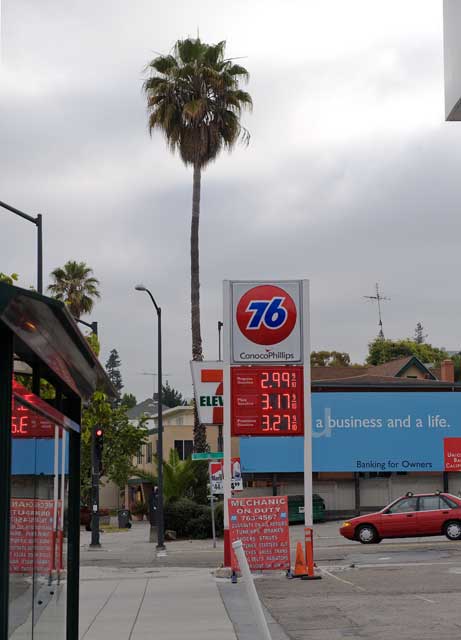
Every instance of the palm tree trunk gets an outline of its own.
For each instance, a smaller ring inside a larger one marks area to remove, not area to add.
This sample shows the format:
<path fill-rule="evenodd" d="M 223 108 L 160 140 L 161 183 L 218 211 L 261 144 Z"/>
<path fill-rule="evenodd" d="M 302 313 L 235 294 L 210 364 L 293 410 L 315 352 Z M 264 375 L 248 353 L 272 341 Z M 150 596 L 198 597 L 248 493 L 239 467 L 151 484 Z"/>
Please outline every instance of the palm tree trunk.
<path fill-rule="evenodd" d="M 202 342 L 200 320 L 200 290 L 199 267 L 199 228 L 200 206 L 201 176 L 201 167 L 199 162 L 194 162 L 193 181 L 192 215 L 191 228 L 191 317 L 192 339 L 192 360 L 199 361 L 203 360 Z M 206 428 L 199 423 L 197 408 L 195 405 L 194 412 L 194 448 L 196 452 L 203 452 L 207 450 Z"/>
<path fill-rule="evenodd" d="M 199 228 L 200 206 L 201 176 L 201 171 L 200 162 L 194 163 L 193 182 L 192 216 L 191 227 L 191 317 L 192 339 L 192 356 L 193 360 L 203 361 L 202 343 L 200 321 L 200 291 L 199 268 Z"/>

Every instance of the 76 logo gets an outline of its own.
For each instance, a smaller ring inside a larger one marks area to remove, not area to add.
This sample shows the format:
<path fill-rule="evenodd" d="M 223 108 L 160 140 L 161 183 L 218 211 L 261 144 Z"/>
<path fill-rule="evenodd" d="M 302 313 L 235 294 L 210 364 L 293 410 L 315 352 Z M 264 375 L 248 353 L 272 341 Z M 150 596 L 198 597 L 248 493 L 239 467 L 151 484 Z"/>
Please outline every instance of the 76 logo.
<path fill-rule="evenodd" d="M 253 313 L 246 327 L 249 330 L 258 330 L 263 325 L 270 329 L 277 329 L 283 326 L 287 320 L 288 314 L 287 310 L 283 305 L 285 298 L 276 296 L 269 300 L 253 300 L 248 306 L 246 311 Z"/>

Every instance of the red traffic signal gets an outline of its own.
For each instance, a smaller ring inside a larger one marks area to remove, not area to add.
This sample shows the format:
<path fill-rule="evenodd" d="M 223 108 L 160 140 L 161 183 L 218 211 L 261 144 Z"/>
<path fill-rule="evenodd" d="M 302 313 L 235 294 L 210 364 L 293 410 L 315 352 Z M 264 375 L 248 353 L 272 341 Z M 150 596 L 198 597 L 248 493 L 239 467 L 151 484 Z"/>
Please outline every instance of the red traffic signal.
<path fill-rule="evenodd" d="M 101 438 L 103 435 L 103 430 L 100 428 L 96 430 L 96 437 Z"/>

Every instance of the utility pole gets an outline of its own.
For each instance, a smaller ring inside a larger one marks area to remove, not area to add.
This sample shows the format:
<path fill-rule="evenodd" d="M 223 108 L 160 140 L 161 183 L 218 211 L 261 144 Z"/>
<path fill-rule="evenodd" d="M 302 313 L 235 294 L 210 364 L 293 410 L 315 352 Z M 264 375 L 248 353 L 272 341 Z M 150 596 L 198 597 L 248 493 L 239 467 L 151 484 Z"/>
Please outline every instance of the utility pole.
<path fill-rule="evenodd" d="M 376 294 L 373 296 L 362 296 L 367 299 L 373 302 L 377 302 L 378 310 L 379 324 L 378 322 L 379 329 L 378 336 L 380 339 L 384 339 L 383 325 L 382 321 L 381 308 L 381 302 L 390 300 L 391 299 L 380 294 L 379 288 L 379 284 L 377 282 L 375 286 L 376 288 Z"/>

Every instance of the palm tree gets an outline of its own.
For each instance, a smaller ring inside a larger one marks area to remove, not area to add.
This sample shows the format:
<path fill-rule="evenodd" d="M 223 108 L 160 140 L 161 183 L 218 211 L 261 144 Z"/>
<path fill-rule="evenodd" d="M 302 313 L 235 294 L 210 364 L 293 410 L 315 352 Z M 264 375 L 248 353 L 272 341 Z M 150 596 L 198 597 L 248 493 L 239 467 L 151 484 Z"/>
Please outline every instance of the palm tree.
<path fill-rule="evenodd" d="M 90 313 L 94 307 L 95 299 L 100 298 L 100 294 L 98 289 L 99 281 L 91 275 L 93 271 L 85 262 L 69 261 L 62 267 L 59 267 L 52 271 L 51 278 L 55 281 L 48 287 L 48 291 L 57 299 L 63 301 L 67 304 L 72 315 L 78 319 L 81 315 Z"/>
<path fill-rule="evenodd" d="M 174 500 L 185 497 L 190 497 L 193 493 L 196 482 L 196 478 L 194 470 L 194 463 L 191 458 L 181 461 L 178 453 L 175 449 L 171 449 L 169 453 L 169 457 L 168 461 L 163 460 L 163 470 L 164 478 L 163 493 L 165 501 Z M 146 471 L 137 469 L 136 471 L 139 476 L 155 485 L 157 484 L 157 476 Z"/>
<path fill-rule="evenodd" d="M 143 85 L 147 98 L 150 134 L 155 129 L 159 129 L 164 135 L 171 151 L 177 151 L 185 164 L 193 166 L 192 214 L 190 243 L 191 265 L 191 306 L 192 360 L 203 360 L 200 318 L 199 243 L 199 227 L 201 180 L 202 169 L 216 159 L 222 149 L 231 150 L 238 140 L 248 143 L 250 133 L 240 124 L 240 117 L 243 109 L 252 107 L 251 95 L 239 88 L 239 82 L 248 80 L 249 74 L 245 68 L 225 58 L 225 41 L 210 46 L 199 39 L 188 39 L 176 41 L 172 54 L 158 56 L 148 64 L 150 76 Z M 197 412 L 195 412 L 194 443 L 196 451 L 205 451 L 207 446 L 205 428 L 199 426 Z"/>

